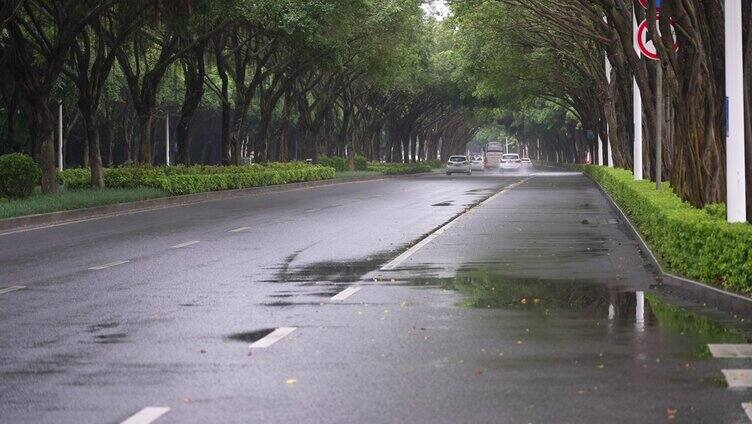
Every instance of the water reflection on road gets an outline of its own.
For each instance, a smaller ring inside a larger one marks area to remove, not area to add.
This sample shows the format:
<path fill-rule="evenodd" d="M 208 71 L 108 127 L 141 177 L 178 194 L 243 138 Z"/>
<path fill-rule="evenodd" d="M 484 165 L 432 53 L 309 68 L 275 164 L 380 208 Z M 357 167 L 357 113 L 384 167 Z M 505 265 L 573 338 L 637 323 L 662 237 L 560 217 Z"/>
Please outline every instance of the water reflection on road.
<path fill-rule="evenodd" d="M 487 269 L 461 270 L 454 278 L 414 279 L 408 284 L 422 286 L 437 286 L 458 291 L 464 295 L 463 306 L 489 309 L 500 308 L 527 313 L 528 318 L 537 319 L 540 324 L 556 327 L 565 318 L 569 320 L 593 322 L 604 325 L 608 332 L 634 333 L 635 338 L 646 332 L 658 333 L 655 339 L 668 343 L 681 339 L 682 349 L 692 357 L 709 357 L 707 343 L 748 343 L 752 340 L 747 329 L 731 325 L 727 322 L 718 322 L 711 318 L 672 304 L 654 293 L 636 290 L 623 286 L 585 281 L 529 279 L 508 277 L 497 271 Z M 660 333 L 670 332 L 679 338 L 661 338 Z"/>

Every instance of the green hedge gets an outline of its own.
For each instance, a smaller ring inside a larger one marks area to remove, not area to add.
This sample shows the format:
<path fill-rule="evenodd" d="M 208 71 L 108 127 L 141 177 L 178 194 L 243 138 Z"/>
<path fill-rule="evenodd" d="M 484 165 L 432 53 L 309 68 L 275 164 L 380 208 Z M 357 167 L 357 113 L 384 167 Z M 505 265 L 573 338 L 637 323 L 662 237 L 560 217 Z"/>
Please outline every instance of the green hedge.
<path fill-rule="evenodd" d="M 338 172 L 342 172 L 347 170 L 347 162 L 345 158 L 335 156 L 331 157 L 324 156 L 320 156 L 318 160 L 319 165 L 334 168 Z"/>
<path fill-rule="evenodd" d="M 361 155 L 356 155 L 354 159 L 354 170 L 357 171 L 368 171 L 368 162 L 367 158 Z"/>
<path fill-rule="evenodd" d="M 4 196 L 10 198 L 25 198 L 30 196 L 39 182 L 41 177 L 41 171 L 38 165 L 30 156 L 24 154 L 17 153 L 0 156 L 0 196 Z"/>
<path fill-rule="evenodd" d="M 310 165 L 300 162 L 290 163 L 271 163 L 264 165 L 224 166 L 208 166 L 208 165 L 160 167 L 140 166 L 127 166 L 104 169 L 105 187 L 110 188 L 131 188 L 142 187 L 161 188 L 161 180 L 165 178 L 180 175 L 206 175 L 259 173 L 272 170 L 277 171 L 294 171 L 310 169 Z M 59 180 L 67 189 L 80 189 L 92 187 L 90 183 L 91 175 L 89 169 L 69 169 L 58 173 Z"/>
<path fill-rule="evenodd" d="M 423 162 L 411 164 L 395 163 L 387 163 L 373 162 L 368 165 L 368 170 L 371 171 L 379 172 L 386 175 L 398 175 L 413 174 L 429 172 L 432 170 L 431 166 Z"/>
<path fill-rule="evenodd" d="M 596 166 L 587 166 L 584 171 L 601 185 L 629 216 L 664 264 L 671 271 L 690 278 L 720 285 L 728 289 L 752 295 L 752 224 L 728 224 L 722 214 L 723 206 L 710 205 L 704 209 L 697 209 L 679 199 L 666 183 L 658 192 L 653 182 L 645 181 L 634 181 L 632 173 L 625 170 Z"/>
<path fill-rule="evenodd" d="M 205 192 L 283 184 L 298 182 L 314 181 L 334 178 L 336 172 L 333 168 L 309 165 L 305 168 L 293 169 L 264 169 L 257 172 L 232 173 L 224 174 L 206 174 L 202 175 L 192 174 L 176 174 L 159 178 L 159 187 L 172 195 L 178 195 Z"/>

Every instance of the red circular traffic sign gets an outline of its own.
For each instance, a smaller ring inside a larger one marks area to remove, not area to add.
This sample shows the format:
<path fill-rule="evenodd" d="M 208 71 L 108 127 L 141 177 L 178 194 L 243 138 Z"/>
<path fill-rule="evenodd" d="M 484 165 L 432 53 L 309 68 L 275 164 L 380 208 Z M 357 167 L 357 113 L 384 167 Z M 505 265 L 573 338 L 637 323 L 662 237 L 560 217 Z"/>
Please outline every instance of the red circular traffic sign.
<path fill-rule="evenodd" d="M 648 20 L 644 20 L 639 26 L 637 35 L 638 47 L 644 56 L 652 60 L 659 61 L 660 59 L 657 49 L 653 41 L 648 39 L 649 33 L 650 35 Z M 676 52 L 680 48 L 676 38 L 673 22 L 670 22 L 671 30 L 674 41 L 674 48 Z"/>
<path fill-rule="evenodd" d="M 649 9 L 649 1 L 647 0 L 639 0 L 639 1 L 643 8 L 647 9 L 645 10 Z M 660 0 L 656 0 L 656 9 L 659 13 L 660 12 L 662 4 L 662 1 Z"/>

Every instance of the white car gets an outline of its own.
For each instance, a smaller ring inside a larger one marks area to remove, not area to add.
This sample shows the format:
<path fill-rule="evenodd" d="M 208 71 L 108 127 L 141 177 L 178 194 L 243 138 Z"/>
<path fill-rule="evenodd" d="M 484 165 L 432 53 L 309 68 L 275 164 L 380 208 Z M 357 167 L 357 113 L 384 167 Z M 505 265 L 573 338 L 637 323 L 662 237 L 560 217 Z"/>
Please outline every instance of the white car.
<path fill-rule="evenodd" d="M 482 156 L 476 156 L 471 159 L 471 170 L 474 171 L 484 171 L 485 169 L 485 162 Z"/>
<path fill-rule="evenodd" d="M 521 161 L 522 165 L 531 165 L 532 163 L 531 159 L 527 157 L 523 157 Z"/>
<path fill-rule="evenodd" d="M 451 156 L 447 162 L 446 173 L 448 175 L 455 173 L 464 173 L 470 175 L 472 174 L 472 170 L 470 162 L 467 156 L 455 155 L 457 156 Z"/>
<path fill-rule="evenodd" d="M 502 157 L 500 167 L 501 170 L 518 170 L 521 166 L 521 160 L 518 154 L 504 154 Z"/>

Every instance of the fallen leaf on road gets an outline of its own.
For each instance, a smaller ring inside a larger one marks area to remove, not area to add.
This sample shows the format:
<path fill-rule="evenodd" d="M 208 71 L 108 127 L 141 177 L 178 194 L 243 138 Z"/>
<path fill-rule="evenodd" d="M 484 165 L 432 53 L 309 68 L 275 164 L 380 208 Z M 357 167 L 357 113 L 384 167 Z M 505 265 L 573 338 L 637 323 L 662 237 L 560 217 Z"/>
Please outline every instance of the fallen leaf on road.
<path fill-rule="evenodd" d="M 665 411 L 667 412 L 667 417 L 669 420 L 673 420 L 675 418 L 678 411 L 678 410 L 673 408 L 669 408 Z"/>
<path fill-rule="evenodd" d="M 286 382 L 286 384 L 290 385 L 294 385 L 298 383 L 298 380 L 296 379 L 287 379 Z"/>
<path fill-rule="evenodd" d="M 478 368 L 475 371 L 475 375 L 476 377 L 480 377 L 482 374 L 482 370 Z"/>

